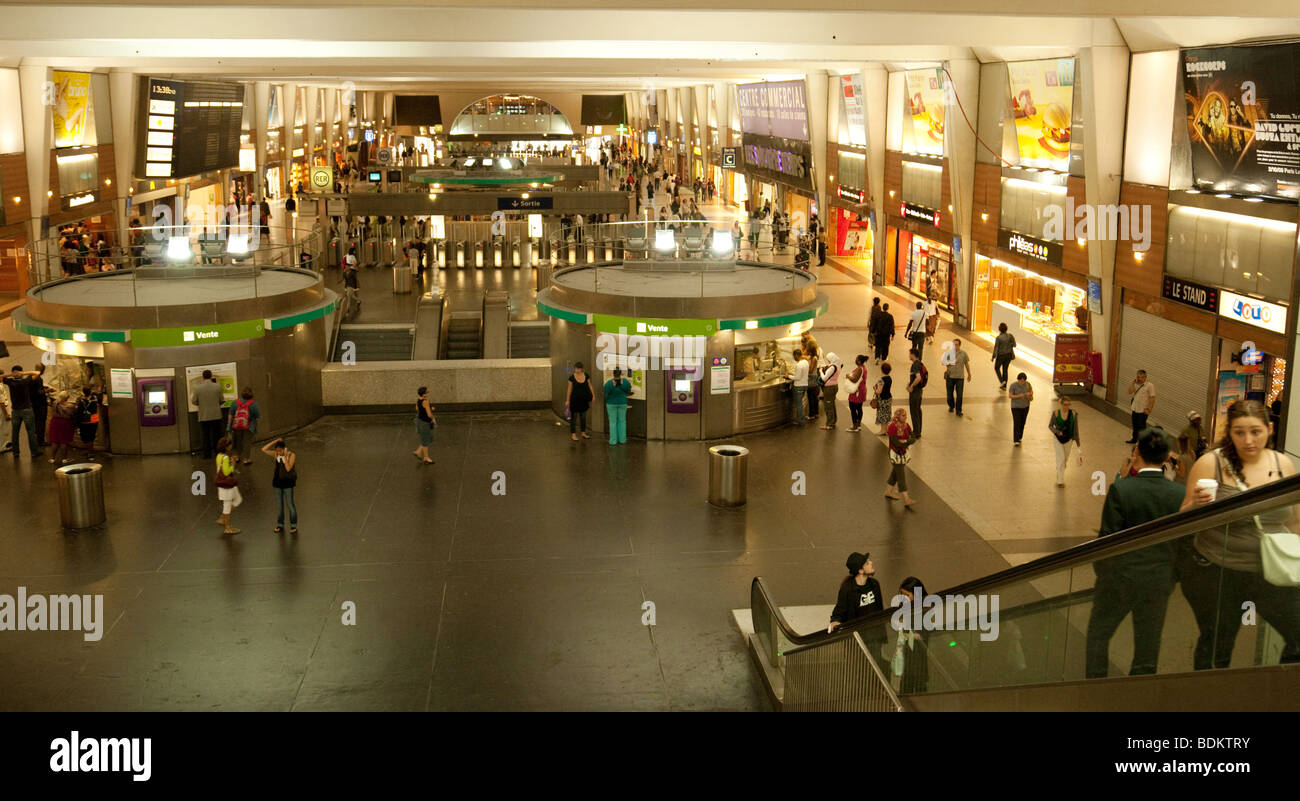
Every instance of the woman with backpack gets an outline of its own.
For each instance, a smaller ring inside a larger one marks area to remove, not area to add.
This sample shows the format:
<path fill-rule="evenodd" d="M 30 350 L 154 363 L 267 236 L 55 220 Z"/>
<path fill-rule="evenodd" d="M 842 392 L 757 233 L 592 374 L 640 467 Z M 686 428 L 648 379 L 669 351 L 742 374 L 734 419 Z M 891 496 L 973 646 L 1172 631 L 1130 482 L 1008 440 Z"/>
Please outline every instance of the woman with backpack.
<path fill-rule="evenodd" d="M 214 482 L 218 489 L 218 497 L 222 504 L 222 514 L 215 522 L 223 527 L 223 534 L 228 535 L 239 534 L 240 530 L 231 526 L 231 516 L 233 509 L 243 502 L 238 488 L 237 463 L 232 440 L 228 437 L 223 437 L 217 444 L 218 453 L 215 459 L 216 466 Z"/>
<path fill-rule="evenodd" d="M 231 438 L 234 448 L 234 452 L 242 464 L 247 465 L 252 464 L 250 454 L 252 441 L 257 431 L 257 422 L 260 416 L 260 410 L 250 387 L 244 387 L 239 398 L 231 402 L 227 434 Z"/>
<path fill-rule="evenodd" d="M 289 513 L 290 534 L 298 534 L 296 505 L 294 499 L 294 490 L 297 478 L 296 469 L 296 454 L 288 449 L 285 441 L 281 438 L 266 444 L 261 448 L 262 452 L 275 458 L 276 462 L 272 483 L 277 499 L 277 520 L 273 531 L 278 534 L 283 532 L 285 506 L 287 505 Z"/>

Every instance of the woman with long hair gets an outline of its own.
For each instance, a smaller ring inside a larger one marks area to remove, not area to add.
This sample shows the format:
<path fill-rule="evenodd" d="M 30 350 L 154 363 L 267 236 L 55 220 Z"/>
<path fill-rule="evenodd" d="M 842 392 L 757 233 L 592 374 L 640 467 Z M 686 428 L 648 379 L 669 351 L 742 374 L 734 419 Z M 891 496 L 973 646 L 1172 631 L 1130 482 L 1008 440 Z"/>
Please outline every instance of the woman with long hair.
<path fill-rule="evenodd" d="M 901 408 L 894 411 L 894 417 L 887 430 L 889 441 L 889 453 L 891 464 L 891 471 L 885 497 L 894 500 L 900 499 L 899 490 L 905 507 L 912 507 L 915 502 L 907 491 L 906 466 L 910 460 L 908 449 L 914 440 L 911 428 L 908 424 L 907 411 Z"/>
<path fill-rule="evenodd" d="M 1228 667 L 1242 618 L 1243 603 L 1252 602 L 1261 617 L 1278 631 L 1285 643 L 1280 662 L 1300 662 L 1300 587 L 1275 584 L 1266 581 L 1262 540 L 1275 533 L 1300 532 L 1300 508 L 1292 506 L 1254 515 L 1196 533 L 1181 555 L 1178 573 L 1183 593 L 1194 611 L 1200 633 L 1193 656 L 1196 670 Z M 1186 494 L 1181 509 L 1190 509 L 1295 475 L 1296 470 L 1290 458 L 1266 447 L 1272 431 L 1268 411 L 1259 401 L 1235 401 L 1228 407 L 1226 433 L 1217 448 L 1202 455 L 1188 474 Z M 1217 486 L 1206 488 L 1198 487 L 1200 480 L 1212 480 Z"/>
<path fill-rule="evenodd" d="M 848 431 L 855 433 L 860 432 L 863 418 L 863 405 L 866 399 L 866 386 L 867 370 L 865 363 L 868 357 L 860 354 L 855 359 L 855 368 L 848 377 L 848 381 L 856 385 L 852 392 L 848 395 L 848 403 L 850 411 L 852 424 Z"/>
<path fill-rule="evenodd" d="M 222 505 L 222 513 L 216 522 L 223 526 L 223 534 L 231 535 L 240 533 L 240 529 L 231 527 L 231 516 L 233 509 L 242 503 L 242 497 L 238 488 L 238 479 L 236 469 L 237 461 L 233 441 L 228 437 L 222 437 L 217 444 L 215 483 L 218 488 L 218 497 Z"/>
<path fill-rule="evenodd" d="M 892 388 L 891 365 L 887 362 L 883 362 L 880 367 L 882 375 L 875 385 L 873 404 L 876 410 L 875 423 L 881 427 L 876 435 L 881 436 L 887 435 L 892 416 Z"/>

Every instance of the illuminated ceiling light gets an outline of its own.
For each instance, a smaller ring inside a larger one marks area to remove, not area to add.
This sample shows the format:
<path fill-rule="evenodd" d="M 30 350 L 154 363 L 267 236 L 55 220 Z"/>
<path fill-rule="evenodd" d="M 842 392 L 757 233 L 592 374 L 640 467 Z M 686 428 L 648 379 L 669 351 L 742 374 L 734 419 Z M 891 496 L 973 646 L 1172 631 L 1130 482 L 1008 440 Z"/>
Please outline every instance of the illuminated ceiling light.
<path fill-rule="evenodd" d="M 249 248 L 248 235 L 243 234 L 232 235 L 228 238 L 226 252 L 233 255 L 239 255 L 249 253 Z"/>
<path fill-rule="evenodd" d="M 1244 199 L 1247 202 L 1254 203 L 1258 203 L 1263 202 L 1263 198 L 1257 197 L 1248 197 Z"/>
<path fill-rule="evenodd" d="M 1134 253 L 1134 258 L 1137 262 L 1141 262 L 1144 260 L 1145 254 L 1143 251 L 1139 251 L 1135 250 Z"/>
<path fill-rule="evenodd" d="M 732 253 L 733 249 L 733 241 L 730 235 L 725 235 L 725 232 L 715 232 L 712 241 L 711 249 L 714 255 L 720 257 L 724 257 Z"/>
<path fill-rule="evenodd" d="M 187 237 L 170 237 L 168 243 L 166 258 L 172 261 L 188 261 L 192 255 L 190 244 Z"/>
<path fill-rule="evenodd" d="M 888 193 L 889 197 L 892 198 L 895 196 L 895 191 L 891 189 Z"/>
<path fill-rule="evenodd" d="M 74 332 L 72 336 L 73 340 L 79 342 L 87 342 L 87 334 L 83 332 Z"/>
<path fill-rule="evenodd" d="M 987 222 L 989 218 L 989 214 L 985 212 L 986 213 L 981 213 L 981 219 L 983 222 Z"/>
<path fill-rule="evenodd" d="M 113 180 L 109 179 L 105 179 L 105 185 L 107 186 L 111 186 Z"/>

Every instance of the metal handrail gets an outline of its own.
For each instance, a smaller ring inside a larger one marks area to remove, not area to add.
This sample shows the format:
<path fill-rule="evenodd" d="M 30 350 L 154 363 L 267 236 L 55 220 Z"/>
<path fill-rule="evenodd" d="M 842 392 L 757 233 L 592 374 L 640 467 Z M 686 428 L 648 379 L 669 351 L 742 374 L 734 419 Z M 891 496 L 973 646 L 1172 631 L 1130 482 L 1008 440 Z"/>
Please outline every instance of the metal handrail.
<path fill-rule="evenodd" d="M 1216 502 L 1176 513 L 1013 567 L 943 590 L 940 596 L 994 594 L 1001 588 L 1077 567 L 1093 564 L 1098 560 L 1172 541 L 1211 528 L 1223 525 L 1291 503 L 1300 503 L 1300 473 Z M 849 637 L 854 632 L 875 627 L 888 622 L 894 610 L 885 610 L 845 624 L 829 634 L 823 631 L 800 635 L 794 630 L 780 613 L 763 578 L 754 577 L 751 587 L 751 607 L 757 609 L 755 598 L 761 599 L 762 604 L 774 610 L 773 621 L 781 637 L 795 647 L 782 651 L 784 655 Z"/>
<path fill-rule="evenodd" d="M 833 712 L 852 711 L 875 712 L 902 712 L 903 707 L 890 682 L 860 636 L 855 631 L 850 638 L 844 638 L 823 649 L 807 650 L 787 656 L 782 710 L 796 712 Z"/>

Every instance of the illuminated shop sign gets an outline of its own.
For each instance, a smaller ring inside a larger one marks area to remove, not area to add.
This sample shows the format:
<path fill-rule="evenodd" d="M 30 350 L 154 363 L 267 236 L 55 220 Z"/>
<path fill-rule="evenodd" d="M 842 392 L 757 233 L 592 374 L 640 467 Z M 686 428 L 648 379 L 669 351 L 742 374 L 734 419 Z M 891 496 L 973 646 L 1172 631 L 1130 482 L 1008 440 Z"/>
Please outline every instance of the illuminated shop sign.
<path fill-rule="evenodd" d="M 1060 265 L 1063 258 L 1063 248 L 1061 244 L 1042 240 L 1004 229 L 999 229 L 999 247 L 1009 251 L 1040 262 Z"/>
<path fill-rule="evenodd" d="M 840 199 L 850 201 L 856 204 L 861 204 L 865 202 L 865 191 L 859 190 L 841 185 L 837 185 L 837 197 Z"/>
<path fill-rule="evenodd" d="M 915 220 L 922 222 L 935 227 L 939 227 L 941 220 L 941 212 L 911 203 L 903 202 L 900 208 L 900 214 L 903 218 Z"/>
<path fill-rule="evenodd" d="M 1286 333 L 1286 307 L 1224 290 L 1220 292 L 1218 312 L 1221 316 L 1282 334 Z"/>
<path fill-rule="evenodd" d="M 763 181 L 780 183 L 810 192 L 813 190 L 811 171 L 811 149 L 808 143 L 749 134 L 744 134 L 742 138 L 742 148 L 745 172 Z"/>
<path fill-rule="evenodd" d="M 1219 303 L 1219 290 L 1170 276 L 1165 276 L 1162 297 L 1209 312 L 1213 314 L 1218 313 Z"/>
<path fill-rule="evenodd" d="M 82 206 L 94 203 L 97 199 L 96 194 L 92 192 L 60 198 L 63 210 L 70 210 Z"/>

